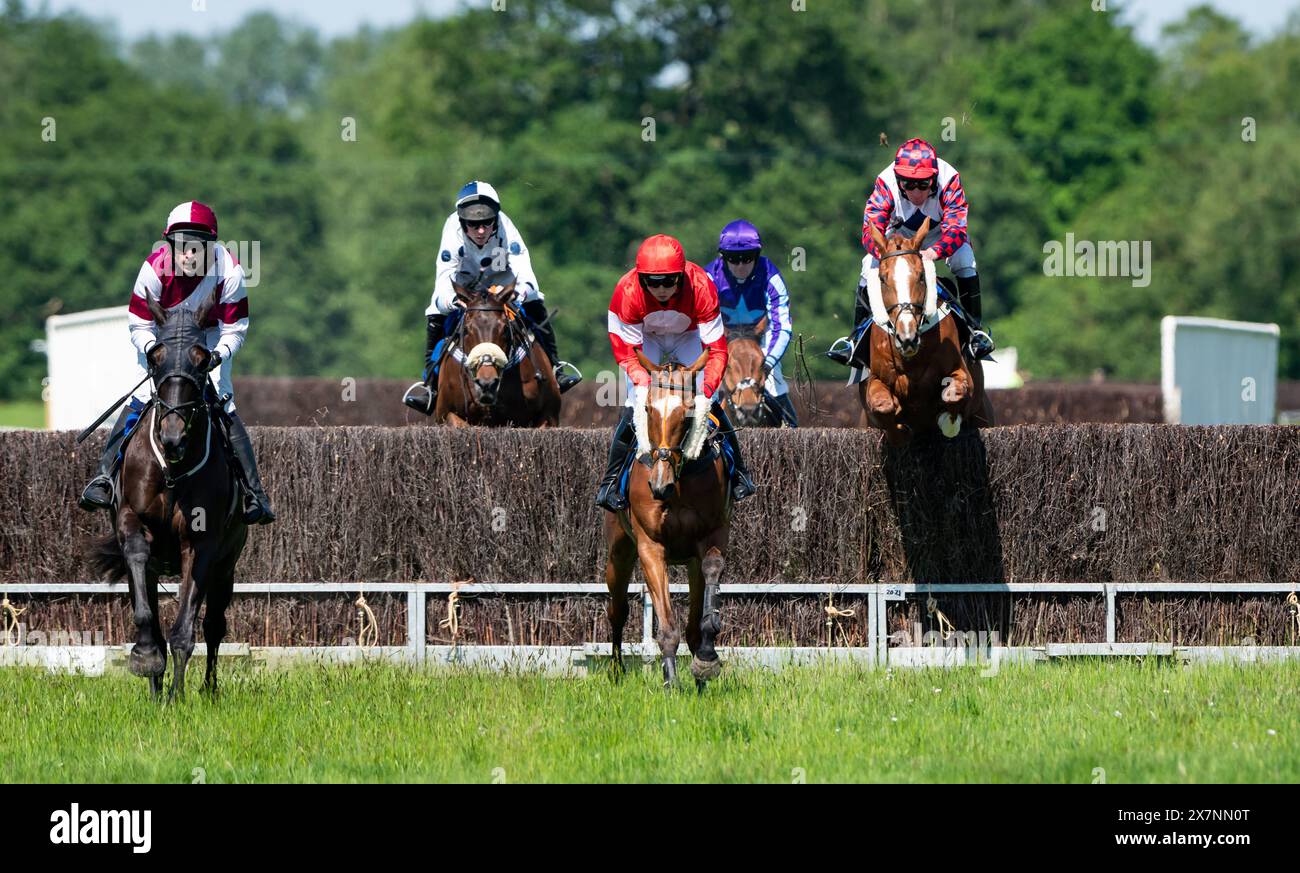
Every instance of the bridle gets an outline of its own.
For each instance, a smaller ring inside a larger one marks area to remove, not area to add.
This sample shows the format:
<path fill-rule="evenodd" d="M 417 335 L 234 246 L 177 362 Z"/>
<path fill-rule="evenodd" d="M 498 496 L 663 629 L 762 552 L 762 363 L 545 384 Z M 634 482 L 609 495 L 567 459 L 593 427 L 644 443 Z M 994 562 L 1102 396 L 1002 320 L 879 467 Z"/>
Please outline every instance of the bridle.
<path fill-rule="evenodd" d="M 767 418 L 770 414 L 762 400 L 762 393 L 765 382 L 753 377 L 746 377 L 737 381 L 733 386 L 727 387 L 725 373 L 723 381 L 718 390 L 719 400 L 730 418 L 734 421 L 742 418 L 739 408 L 736 406 L 733 395 L 751 389 L 755 390 L 758 400 L 759 415 Z M 738 329 L 728 330 L 728 341 L 737 340 L 759 340 L 758 334 L 753 331 L 743 332 Z"/>
<path fill-rule="evenodd" d="M 894 311 L 899 310 L 906 312 L 911 312 L 919 322 L 925 321 L 925 303 L 916 303 L 909 301 L 899 301 L 885 310 L 887 318 L 882 328 L 897 340 L 893 325 Z M 881 255 L 878 260 L 882 262 L 890 258 L 907 255 L 921 255 L 921 249 L 905 249 L 896 251 Z"/>
<path fill-rule="evenodd" d="M 205 465 L 210 455 L 212 431 L 212 411 L 207 398 L 208 374 L 196 375 L 195 368 L 184 366 L 181 350 L 198 344 L 192 331 L 184 330 L 159 342 L 177 353 L 167 355 L 171 365 L 167 371 L 152 374 L 153 394 L 149 404 L 153 409 L 148 431 L 151 448 L 163 471 L 166 487 L 171 488 L 180 480 L 194 474 Z M 181 456 L 174 461 L 166 459 L 158 445 L 157 430 L 169 415 L 177 415 L 183 421 L 184 446 Z M 185 460 L 189 453 L 190 434 L 197 413 L 201 414 L 206 426 L 204 456 L 197 464 L 179 475 L 173 475 L 173 466 Z M 190 383 L 196 391 L 196 399 L 170 405 L 161 396 L 161 387 L 170 379 L 180 379 Z"/>
<path fill-rule="evenodd" d="M 649 469 L 662 460 L 671 465 L 675 479 L 680 479 L 682 470 L 685 465 L 685 448 L 680 440 L 676 445 L 655 447 L 637 456 L 636 460 Z M 696 394 L 695 388 L 688 384 L 659 384 L 657 390 L 680 394 L 683 398 L 683 406 L 689 409 Z M 671 373 L 676 371 L 676 365 L 670 364 L 665 371 Z M 689 432 L 688 427 L 682 437 L 683 441 Z"/>
<path fill-rule="evenodd" d="M 498 384 L 508 371 L 517 366 L 528 354 L 535 340 L 533 333 L 523 325 L 522 320 L 508 302 L 499 306 L 462 306 L 462 312 L 504 312 L 506 320 L 508 350 L 505 364 L 499 367 L 499 374 L 494 382 Z M 451 357 L 461 366 L 463 380 L 468 388 L 471 373 L 486 363 L 497 363 L 491 354 L 482 354 L 473 359 L 463 348 L 466 319 L 462 316 L 452 337 Z"/>

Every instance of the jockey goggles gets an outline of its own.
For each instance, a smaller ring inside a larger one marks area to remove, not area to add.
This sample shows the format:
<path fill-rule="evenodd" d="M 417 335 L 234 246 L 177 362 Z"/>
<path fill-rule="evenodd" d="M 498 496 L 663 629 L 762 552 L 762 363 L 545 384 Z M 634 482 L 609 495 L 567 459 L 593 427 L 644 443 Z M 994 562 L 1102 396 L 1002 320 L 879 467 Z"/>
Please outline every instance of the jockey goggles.
<path fill-rule="evenodd" d="M 753 262 L 757 259 L 757 252 L 727 252 L 723 253 L 724 260 L 729 264 L 741 264 Z"/>
<path fill-rule="evenodd" d="M 475 229 L 487 227 L 494 227 L 497 223 L 497 218 L 493 218 L 477 220 L 470 220 L 466 219 L 462 220 L 466 228 L 471 229 Z"/>
<path fill-rule="evenodd" d="M 675 287 L 679 282 L 681 278 L 681 274 L 677 273 L 667 274 L 643 275 L 642 278 L 647 287 L 660 288 L 668 288 Z"/>
<path fill-rule="evenodd" d="M 928 178 L 918 180 L 904 179 L 900 179 L 899 182 L 900 187 L 905 190 L 921 190 L 930 189 L 934 184 L 936 177 L 932 176 Z"/>

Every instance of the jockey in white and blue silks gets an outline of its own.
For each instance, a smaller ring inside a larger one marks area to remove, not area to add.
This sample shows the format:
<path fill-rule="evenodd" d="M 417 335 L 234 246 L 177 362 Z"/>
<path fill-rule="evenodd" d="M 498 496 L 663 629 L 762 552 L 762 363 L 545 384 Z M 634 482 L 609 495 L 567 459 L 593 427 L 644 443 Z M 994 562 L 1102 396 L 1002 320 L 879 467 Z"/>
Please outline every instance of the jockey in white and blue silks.
<path fill-rule="evenodd" d="M 512 272 L 516 282 L 515 303 L 529 322 L 532 332 L 548 355 L 562 393 L 581 382 L 581 373 L 558 356 L 555 336 L 533 268 L 527 246 L 517 228 L 500 206 L 500 198 L 493 186 L 482 181 L 470 181 L 457 194 L 454 211 L 444 222 L 439 249 L 435 282 L 430 304 L 426 309 L 427 325 L 423 383 L 412 386 L 403 399 L 406 404 L 426 414 L 432 414 L 436 397 L 438 368 L 444 339 L 449 328 L 454 330 L 460 312 L 453 282 L 464 285 L 473 282 L 485 271 L 491 273 Z"/>
<path fill-rule="evenodd" d="M 788 292 L 780 271 L 772 261 L 761 254 L 762 242 L 758 229 L 748 221 L 736 220 L 725 226 L 720 235 L 718 249 L 720 256 L 707 265 L 706 270 L 716 285 L 724 324 L 756 324 L 766 316 L 769 324 L 762 338 L 765 401 L 777 418 L 790 427 L 797 427 L 797 419 L 780 364 L 789 342 L 792 328 Z"/>

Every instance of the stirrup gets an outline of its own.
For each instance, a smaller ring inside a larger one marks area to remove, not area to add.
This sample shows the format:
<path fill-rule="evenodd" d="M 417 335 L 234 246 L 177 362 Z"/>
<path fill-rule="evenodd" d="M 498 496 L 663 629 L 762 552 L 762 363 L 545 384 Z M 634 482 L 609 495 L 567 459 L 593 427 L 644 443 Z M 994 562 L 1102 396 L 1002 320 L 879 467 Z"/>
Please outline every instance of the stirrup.
<path fill-rule="evenodd" d="M 407 389 L 403 397 L 403 403 L 409 407 L 426 415 L 431 415 L 434 410 L 434 405 L 436 398 L 436 391 L 425 382 L 421 381 L 413 384 Z M 424 397 L 421 397 L 417 389 L 423 389 Z"/>
<path fill-rule="evenodd" d="M 94 477 L 84 490 L 78 505 L 86 511 L 94 511 L 100 509 L 111 509 L 113 505 L 113 487 L 112 480 L 107 476 L 101 474 Z M 95 489 L 97 485 L 101 485 L 101 490 L 107 494 L 106 500 L 94 499 L 99 494 L 92 494 L 92 489 Z"/>
<path fill-rule="evenodd" d="M 597 496 L 595 505 L 608 511 L 618 512 L 627 508 L 629 504 L 627 499 L 616 482 L 607 488 L 603 486 Z"/>
<path fill-rule="evenodd" d="M 553 367 L 553 371 L 562 394 L 579 383 L 583 380 L 583 375 L 579 369 L 571 363 L 566 361 L 559 361 Z"/>
<path fill-rule="evenodd" d="M 246 490 L 243 506 L 243 518 L 246 524 L 252 525 L 261 524 L 268 524 L 275 521 L 276 517 L 267 500 L 260 499 Z"/>
<path fill-rule="evenodd" d="M 850 366 L 855 346 L 850 337 L 846 336 L 839 338 L 833 342 L 830 348 L 825 352 L 825 356 L 831 360 L 846 366 Z"/>
<path fill-rule="evenodd" d="M 967 346 L 969 352 L 972 358 L 978 360 L 988 359 L 996 348 L 989 334 L 980 328 L 970 327 L 971 334 Z"/>

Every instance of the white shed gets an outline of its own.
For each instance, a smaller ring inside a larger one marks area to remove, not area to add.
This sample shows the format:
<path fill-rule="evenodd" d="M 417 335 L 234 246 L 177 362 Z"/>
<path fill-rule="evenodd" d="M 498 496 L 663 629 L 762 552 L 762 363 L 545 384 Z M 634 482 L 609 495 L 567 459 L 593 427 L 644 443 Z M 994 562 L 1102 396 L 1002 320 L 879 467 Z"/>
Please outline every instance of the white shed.
<path fill-rule="evenodd" d="M 86 427 L 115 400 L 130 390 L 137 380 L 137 353 L 130 341 L 126 306 L 121 306 L 48 317 L 46 321 L 48 365 L 47 425 L 54 430 L 79 430 Z M 109 427 L 115 419 L 110 416 L 102 426 Z"/>
<path fill-rule="evenodd" d="M 1280 328 L 1275 324 L 1250 323 L 1199 317 L 1167 316 L 1162 319 L 1162 391 L 1165 421 L 1169 423 L 1196 425 L 1236 424 L 1271 424 L 1275 422 Z"/>

